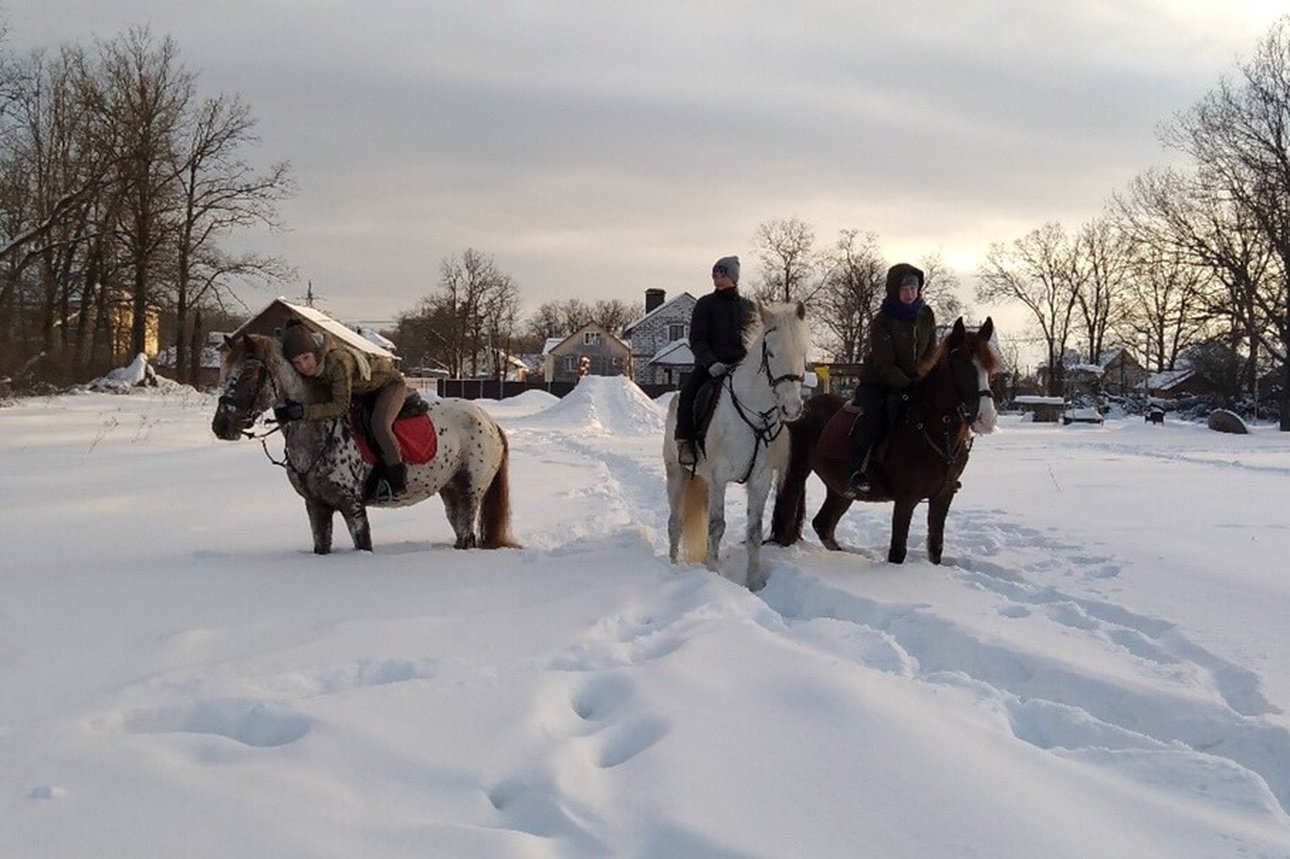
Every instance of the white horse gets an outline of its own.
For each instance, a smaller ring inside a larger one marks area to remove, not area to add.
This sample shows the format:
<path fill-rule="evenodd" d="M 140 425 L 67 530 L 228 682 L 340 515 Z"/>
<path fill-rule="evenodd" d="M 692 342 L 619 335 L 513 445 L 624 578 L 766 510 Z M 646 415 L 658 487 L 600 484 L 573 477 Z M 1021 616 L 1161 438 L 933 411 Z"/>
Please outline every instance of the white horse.
<path fill-rule="evenodd" d="M 783 422 L 796 420 L 804 409 L 801 392 L 810 340 L 802 302 L 762 306 L 745 334 L 746 358 L 720 379 L 716 407 L 694 472 L 679 463 L 674 435 L 679 399 L 675 396 L 669 405 L 663 449 L 670 512 L 668 526 L 671 563 L 679 563 L 683 543 L 687 558 L 717 572 L 720 543 L 725 531 L 725 499 L 727 484 L 733 481 L 746 483 L 747 499 L 746 547 L 748 556 L 746 586 L 756 592 L 766 585 L 766 575 L 761 567 L 762 519 L 773 475 L 783 476 L 789 457 L 789 437 Z"/>
<path fill-rule="evenodd" d="M 509 536 L 510 514 L 507 439 L 499 426 L 475 403 L 457 399 L 443 399 L 430 404 L 430 415 L 438 435 L 438 452 L 428 463 L 408 466 L 407 490 L 392 502 L 372 505 L 364 497 L 365 484 L 372 469 L 364 460 L 345 418 L 320 421 L 297 420 L 282 427 L 287 447 L 283 464 L 294 489 L 305 500 L 316 554 L 331 552 L 333 514 L 341 513 L 356 549 L 372 551 L 368 506 L 406 506 L 440 494 L 456 537 L 455 548 L 495 548 L 516 546 Z M 248 333 L 238 338 L 226 338 L 226 353 L 222 369 L 224 384 L 211 428 L 217 437 L 230 441 L 243 437 L 262 412 L 289 399 L 306 404 L 318 400 L 315 387 L 297 372 L 283 355 L 280 340 Z"/>

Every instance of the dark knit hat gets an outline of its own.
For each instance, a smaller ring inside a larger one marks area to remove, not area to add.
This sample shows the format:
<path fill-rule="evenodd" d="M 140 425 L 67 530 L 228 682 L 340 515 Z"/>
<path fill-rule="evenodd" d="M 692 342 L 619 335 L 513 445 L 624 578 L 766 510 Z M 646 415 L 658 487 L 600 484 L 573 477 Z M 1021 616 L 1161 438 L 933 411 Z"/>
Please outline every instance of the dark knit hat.
<path fill-rule="evenodd" d="M 316 356 L 320 356 L 321 350 L 321 338 L 308 329 L 305 325 L 297 322 L 288 325 L 283 333 L 282 340 L 283 355 L 289 360 L 307 352 L 313 352 Z"/>
<path fill-rule="evenodd" d="M 886 294 L 891 297 L 897 297 L 901 286 L 911 283 L 918 286 L 920 293 L 924 285 L 924 273 L 915 266 L 905 263 L 899 263 L 889 268 L 886 279 Z"/>
<path fill-rule="evenodd" d="M 738 256 L 728 256 L 718 259 L 713 266 L 713 274 L 722 273 L 726 274 L 733 282 L 737 284 L 739 280 L 740 264 Z"/>

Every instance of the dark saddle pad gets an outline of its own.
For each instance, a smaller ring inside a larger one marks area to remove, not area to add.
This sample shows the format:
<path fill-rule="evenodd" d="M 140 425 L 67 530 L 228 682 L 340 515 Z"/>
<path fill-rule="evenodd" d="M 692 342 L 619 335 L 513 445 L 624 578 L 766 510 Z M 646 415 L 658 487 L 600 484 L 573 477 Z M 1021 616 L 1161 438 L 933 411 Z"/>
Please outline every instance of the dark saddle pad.
<path fill-rule="evenodd" d="M 705 436 L 716 410 L 721 391 L 721 385 L 723 377 L 708 379 L 700 388 L 696 395 L 694 403 L 694 425 L 697 439 L 702 440 Z"/>
<path fill-rule="evenodd" d="M 415 389 L 409 389 L 403 405 L 393 425 L 394 436 L 399 444 L 403 461 L 408 464 L 419 465 L 431 461 L 437 453 L 438 434 L 429 415 L 429 405 Z M 357 445 L 365 461 L 373 465 L 379 460 L 376 452 L 378 448 L 371 430 L 371 417 L 375 394 L 354 398 L 349 413 L 350 426 Z"/>

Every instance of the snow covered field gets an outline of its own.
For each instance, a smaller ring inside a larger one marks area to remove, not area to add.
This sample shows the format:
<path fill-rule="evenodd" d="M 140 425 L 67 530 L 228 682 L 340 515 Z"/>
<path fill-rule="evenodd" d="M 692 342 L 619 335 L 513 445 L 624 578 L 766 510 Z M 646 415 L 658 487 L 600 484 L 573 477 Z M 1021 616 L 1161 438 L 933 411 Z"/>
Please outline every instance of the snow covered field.
<path fill-rule="evenodd" d="M 1005 416 L 1001 433 L 979 439 L 947 526 L 946 566 L 926 563 L 921 506 L 905 566 L 885 563 L 889 505 L 852 508 L 838 532 L 855 553 L 828 553 L 814 541 L 765 551 L 771 582 L 759 596 L 742 589 L 742 492 L 733 490 L 722 577 L 667 564 L 660 407 L 620 380 L 590 378 L 562 402 L 539 392 L 485 405 L 510 433 L 517 550 L 456 552 L 440 502 L 372 514 L 376 553 L 353 553 L 339 524 L 335 555 L 313 556 L 303 504 L 255 442 L 219 443 L 209 431 L 214 399 L 183 388 L 128 396 L 94 393 L 25 401 L 0 411 L 0 691 L 0 857 L 712 857 L 1290 857 L 1290 435 L 1258 426 L 1250 436 L 1219 435 L 1195 424 L 1110 421 L 1104 426 L 1031 425 Z M 812 480 L 811 515 L 823 489 Z"/>

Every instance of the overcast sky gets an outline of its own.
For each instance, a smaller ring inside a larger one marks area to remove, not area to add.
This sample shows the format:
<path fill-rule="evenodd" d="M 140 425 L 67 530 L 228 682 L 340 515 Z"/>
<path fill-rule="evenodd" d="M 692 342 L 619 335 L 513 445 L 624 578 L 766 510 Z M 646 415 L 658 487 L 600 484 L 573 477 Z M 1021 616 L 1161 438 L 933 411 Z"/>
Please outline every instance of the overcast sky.
<path fill-rule="evenodd" d="M 239 93 L 259 120 L 260 145 L 247 155 L 256 164 L 290 160 L 300 193 L 283 207 L 287 234 L 256 238 L 257 249 L 283 256 L 299 270 L 300 282 L 245 296 L 254 309 L 275 295 L 300 296 L 308 279 L 328 311 L 351 321 L 391 319 L 434 289 L 441 260 L 471 246 L 487 253 L 519 283 L 526 314 L 546 299 L 642 299 L 647 286 L 700 294 L 710 288 L 709 267 L 718 256 L 739 254 L 745 287 L 760 279 L 751 236 L 768 219 L 796 217 L 814 226 L 820 247 L 848 228 L 876 232 L 889 263 L 937 252 L 968 282 L 991 242 L 1007 242 L 1052 219 L 1072 228 L 1097 215 L 1111 194 L 1142 170 L 1171 160 L 1158 143 L 1157 128 L 1231 73 L 1287 6 L 1271 0 L 946 0 L 942 2 L 785 2 L 532 0 L 312 2 L 308 0 L 0 0 L 13 51 L 114 36 L 139 23 L 175 39 L 203 94 Z M 977 308 L 1003 318 L 1023 319 L 1001 308 Z"/>

